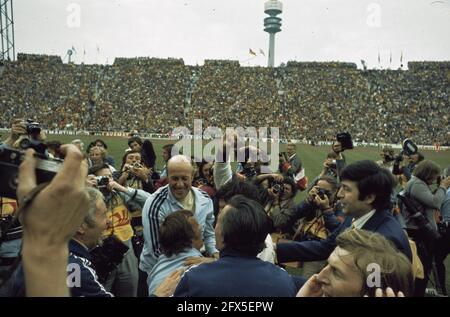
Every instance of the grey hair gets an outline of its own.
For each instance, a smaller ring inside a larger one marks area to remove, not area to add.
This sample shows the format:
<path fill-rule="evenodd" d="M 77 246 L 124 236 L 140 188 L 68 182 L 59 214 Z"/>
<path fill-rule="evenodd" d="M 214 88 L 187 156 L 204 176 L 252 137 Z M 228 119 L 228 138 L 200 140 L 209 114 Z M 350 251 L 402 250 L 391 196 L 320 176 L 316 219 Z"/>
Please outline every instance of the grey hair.
<path fill-rule="evenodd" d="M 88 209 L 86 215 L 84 219 L 84 223 L 86 223 L 91 228 L 96 226 L 95 217 L 96 219 L 97 207 L 97 201 L 100 199 L 104 200 L 104 197 L 102 193 L 97 189 L 93 187 L 86 187 L 85 190 L 86 192 L 89 196 L 89 202 Z"/>
<path fill-rule="evenodd" d="M 450 176 L 450 166 L 448 166 L 444 171 L 442 175 L 444 179 L 445 178 Z"/>

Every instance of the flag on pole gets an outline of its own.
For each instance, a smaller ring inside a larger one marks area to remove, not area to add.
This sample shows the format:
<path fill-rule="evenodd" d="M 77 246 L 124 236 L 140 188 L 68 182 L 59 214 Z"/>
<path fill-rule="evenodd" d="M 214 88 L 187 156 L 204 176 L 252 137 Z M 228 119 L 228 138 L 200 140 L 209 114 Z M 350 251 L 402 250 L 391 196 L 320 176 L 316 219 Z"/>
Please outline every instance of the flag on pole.
<path fill-rule="evenodd" d="M 259 50 L 260 54 L 264 56 L 265 58 L 265 55 L 264 51 L 260 48 Z"/>
<path fill-rule="evenodd" d="M 390 51 L 390 65 L 392 62 L 392 51 Z"/>
<path fill-rule="evenodd" d="M 381 63 L 380 52 L 378 52 L 378 63 L 380 64 Z"/>
<path fill-rule="evenodd" d="M 257 55 L 250 47 L 249 52 L 249 54 L 254 56 L 258 56 Z"/>

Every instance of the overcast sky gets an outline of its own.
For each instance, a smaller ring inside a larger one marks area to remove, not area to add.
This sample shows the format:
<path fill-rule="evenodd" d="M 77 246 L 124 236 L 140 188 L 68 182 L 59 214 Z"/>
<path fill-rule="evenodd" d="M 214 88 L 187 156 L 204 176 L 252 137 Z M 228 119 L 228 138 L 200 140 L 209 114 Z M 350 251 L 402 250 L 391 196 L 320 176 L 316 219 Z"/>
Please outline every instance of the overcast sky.
<path fill-rule="evenodd" d="M 267 58 L 260 54 L 260 48 L 267 55 L 269 35 L 263 31 L 264 7 L 265 0 L 74 0 L 14 0 L 14 11 L 16 52 L 41 53 L 64 56 L 69 48 L 74 47 L 76 52 L 72 59 L 77 63 L 112 63 L 115 57 L 134 57 L 139 56 L 183 58 L 186 64 L 203 64 L 203 59 L 228 59 L 239 60 L 242 65 L 267 65 Z M 360 60 L 365 60 L 369 68 L 378 68 L 378 52 L 380 52 L 382 67 L 388 67 L 392 51 L 392 68 L 399 67 L 401 51 L 403 54 L 403 62 L 429 60 L 450 60 L 450 0 L 436 1 L 428 0 L 283 0 L 282 31 L 276 35 L 275 65 L 291 60 L 306 61 L 345 61 L 360 64 Z M 257 53 L 256 58 L 248 53 L 250 48 Z"/>

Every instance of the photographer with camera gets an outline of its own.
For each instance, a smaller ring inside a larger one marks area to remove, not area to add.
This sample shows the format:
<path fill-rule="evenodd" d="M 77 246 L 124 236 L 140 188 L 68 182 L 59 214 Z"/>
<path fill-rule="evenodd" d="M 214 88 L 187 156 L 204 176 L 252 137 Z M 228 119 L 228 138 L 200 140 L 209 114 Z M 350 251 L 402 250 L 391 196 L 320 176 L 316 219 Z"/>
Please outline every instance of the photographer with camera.
<path fill-rule="evenodd" d="M 273 222 L 275 231 L 278 232 L 284 232 L 291 216 L 294 202 L 294 198 L 297 192 L 296 185 L 292 177 L 279 175 L 280 174 L 261 174 L 256 177 L 255 184 L 259 187 L 260 193 L 260 198 L 266 212 Z"/>
<path fill-rule="evenodd" d="M 146 167 L 151 169 L 153 174 L 152 177 L 154 179 L 159 179 L 159 174 L 155 171 L 156 155 L 153 145 L 151 141 L 146 139 L 143 140 L 135 134 L 128 139 L 128 144 L 129 148 L 133 151 L 140 151 L 142 159 L 142 164 Z"/>
<path fill-rule="evenodd" d="M 137 295 L 138 275 L 138 264 L 136 256 L 133 251 L 132 238 L 134 234 L 131 224 L 131 217 L 130 210 L 136 205 L 142 209 L 146 199 L 151 195 L 143 190 L 122 186 L 113 180 L 111 171 L 106 163 L 102 165 L 94 166 L 89 170 L 89 174 L 95 175 L 96 187 L 104 194 L 108 212 L 108 218 L 111 219 L 111 226 L 104 232 L 105 242 L 102 248 L 98 252 L 100 255 L 96 257 L 103 260 L 96 267 L 97 272 L 101 278 L 105 278 L 104 286 L 115 295 L 121 297 L 134 297 Z M 108 259 L 114 259 L 114 263 L 108 262 Z M 88 179 L 93 180 L 92 175 Z"/>
<path fill-rule="evenodd" d="M 20 207 L 17 212 L 23 227 L 23 239 L 21 256 L 26 284 L 26 296 L 68 296 L 67 275 L 68 243 L 82 223 L 87 211 L 89 201 L 88 196 L 84 190 L 87 171 L 87 165 L 83 163 L 83 156 L 74 145 L 65 145 L 60 149 L 65 156 L 65 160 L 52 180 L 47 183 L 42 183 L 39 166 L 40 162 L 36 152 L 32 149 L 28 149 L 24 154 L 16 151 L 12 152 L 20 157 L 20 167 L 19 160 L 10 161 L 11 157 L 2 157 L 2 162 L 8 162 L 12 173 L 4 176 L 10 176 L 15 174 L 14 166 L 19 166 L 17 197 Z M 0 147 L 0 153 L 7 150 Z M 2 186 L 3 191 L 8 188 Z"/>
<path fill-rule="evenodd" d="M 404 191 L 401 195 L 410 199 L 405 201 L 402 208 L 402 214 L 405 220 L 408 235 L 414 240 L 417 246 L 418 255 L 424 267 L 424 279 L 416 279 L 415 296 L 424 296 L 432 264 L 435 243 L 438 237 L 437 226 L 434 215 L 437 209 L 440 209 L 446 195 L 447 190 L 450 186 L 450 176 L 441 180 L 435 193 L 433 194 L 430 187 L 437 181 L 441 171 L 439 166 L 435 163 L 429 160 L 424 160 L 418 164 L 414 170 L 413 175 L 407 184 Z M 416 205 L 414 212 L 411 207 L 404 204 L 411 200 Z"/>
<path fill-rule="evenodd" d="M 338 133 L 336 136 L 336 141 L 333 142 L 332 149 L 336 156 L 335 161 L 336 159 L 336 171 L 338 178 L 339 181 L 341 172 L 344 168 L 346 165 L 346 161 L 345 157 L 342 153 L 346 150 L 350 150 L 354 148 L 353 142 L 350 133 L 346 132 L 341 132 L 343 133 Z"/>
<path fill-rule="evenodd" d="M 118 183 L 126 187 L 143 190 L 151 194 L 155 191 L 151 177 L 151 170 L 144 165 L 142 157 L 141 151 L 137 150 L 132 150 L 127 152 L 126 152 L 122 159 L 122 164 L 119 172 L 112 173 L 116 179 L 119 173 Z M 138 261 L 143 248 L 144 242 L 142 219 L 142 206 L 131 201 L 128 206 L 131 216 L 131 222 L 134 232 L 132 240 L 133 248 Z M 139 281 L 138 296 L 147 296 L 147 285 L 144 286 L 146 278 L 143 272 L 139 271 Z"/>
<path fill-rule="evenodd" d="M 143 163 L 141 152 L 136 150 L 132 150 L 125 153 L 122 159 L 122 164 L 120 168 L 120 172 L 113 173 L 114 177 L 118 175 L 118 183 L 121 185 L 144 190 L 150 193 L 154 192 L 153 184 L 151 179 L 152 169 L 146 167 Z"/>
<path fill-rule="evenodd" d="M 10 136 L 4 141 L 5 144 L 11 147 L 24 150 L 30 147 L 38 147 L 35 150 L 44 154 L 45 151 L 45 147 L 42 147 L 41 142 L 44 142 L 46 140 L 46 136 L 44 132 L 41 128 L 38 122 L 31 119 L 23 120 L 25 119 L 14 119 L 13 123 L 12 123 Z"/>
<path fill-rule="evenodd" d="M 16 215 L 18 208 L 17 200 L 7 197 L 2 197 L 0 194 L 0 275 L 6 274 L 19 256 L 19 254 L 22 242 L 22 226 Z M 30 126 L 27 121 L 20 119 L 16 119 L 12 122 L 10 133 L 4 143 L 0 145 L 9 147 L 16 150 L 22 150 L 21 146 L 29 144 L 30 134 L 35 139 L 32 144 L 37 144 L 37 139 L 41 137 L 37 126 Z M 42 150 L 45 152 L 45 146 L 41 147 L 37 147 Z"/>
<path fill-rule="evenodd" d="M 393 148 L 389 146 L 384 146 L 386 147 L 383 147 L 380 153 L 381 160 L 380 160 L 376 162 L 378 165 L 386 168 L 392 172 L 395 159 L 395 155 L 394 150 Z"/>
<path fill-rule="evenodd" d="M 394 161 L 392 173 L 395 175 L 400 175 L 406 178 L 406 181 L 409 181 L 416 166 L 418 164 L 424 160 L 424 155 L 418 151 L 417 145 L 409 139 L 404 139 L 402 146 L 402 151 L 396 156 Z M 404 157 L 408 158 L 406 162 L 404 162 Z"/>
<path fill-rule="evenodd" d="M 293 143 L 287 143 L 287 152 L 283 152 L 279 153 L 279 169 L 280 173 L 285 176 L 289 176 L 293 178 L 297 188 L 301 191 L 305 190 L 307 188 L 308 180 L 303 167 L 301 161 L 297 156 L 296 151 L 296 145 Z"/>
<path fill-rule="evenodd" d="M 294 206 L 290 217 L 287 222 L 286 232 L 286 236 L 295 241 L 318 241 L 325 240 L 331 232 L 332 232 L 340 225 L 344 218 L 344 214 L 336 197 L 338 189 L 338 184 L 336 180 L 329 176 L 320 176 L 314 183 L 306 199 L 296 206 Z M 325 261 L 316 261 L 312 262 L 307 262 L 303 263 L 303 276 L 308 277 L 320 271 L 325 265 Z"/>
<path fill-rule="evenodd" d="M 324 176 L 329 176 L 335 178 L 333 179 L 337 179 L 338 175 L 337 170 L 337 159 L 338 155 L 334 152 L 329 152 L 331 153 L 328 153 L 323 165 L 322 171 L 316 179 L 314 179 L 313 183 L 316 183 L 317 179 L 318 178 Z"/>
<path fill-rule="evenodd" d="M 286 146 L 286 152 L 281 152 L 279 155 L 280 162 L 279 169 L 280 173 L 281 173 L 285 176 L 290 176 L 294 175 L 298 173 L 298 171 L 302 169 L 302 163 L 296 152 L 296 145 L 293 143 L 288 143 Z"/>

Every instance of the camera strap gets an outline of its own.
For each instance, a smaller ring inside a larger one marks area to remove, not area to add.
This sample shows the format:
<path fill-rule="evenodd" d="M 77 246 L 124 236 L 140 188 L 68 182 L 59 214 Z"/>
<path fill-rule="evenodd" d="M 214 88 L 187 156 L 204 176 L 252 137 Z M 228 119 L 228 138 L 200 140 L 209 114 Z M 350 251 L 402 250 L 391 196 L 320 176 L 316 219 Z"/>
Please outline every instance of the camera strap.
<path fill-rule="evenodd" d="M 38 194 L 50 184 L 50 182 L 46 182 L 38 185 L 34 188 L 26 195 L 25 196 L 22 201 L 19 202 L 19 207 L 16 215 L 20 215 L 23 211 L 27 209 L 27 208 L 32 202 Z"/>

